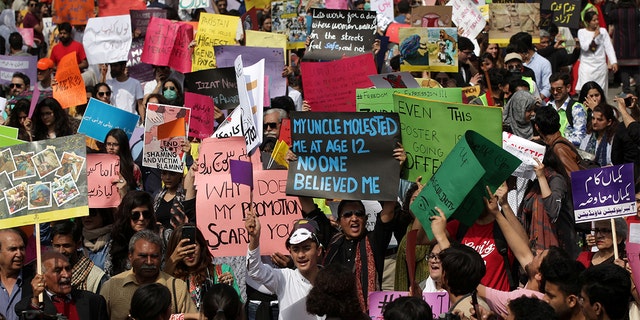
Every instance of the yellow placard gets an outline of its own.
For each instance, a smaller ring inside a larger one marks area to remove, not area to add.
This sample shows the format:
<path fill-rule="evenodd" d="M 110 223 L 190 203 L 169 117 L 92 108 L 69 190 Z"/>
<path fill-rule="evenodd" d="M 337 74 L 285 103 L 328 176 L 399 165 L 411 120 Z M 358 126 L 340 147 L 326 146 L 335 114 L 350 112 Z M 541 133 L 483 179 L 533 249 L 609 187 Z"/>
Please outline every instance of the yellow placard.
<path fill-rule="evenodd" d="M 192 71 L 197 71 L 215 68 L 215 61 L 214 46 L 223 45 L 234 45 L 240 22 L 240 17 L 219 14 L 201 13 L 198 25 L 198 31 L 196 35 L 196 45 L 194 49 L 194 55 L 192 65 Z"/>

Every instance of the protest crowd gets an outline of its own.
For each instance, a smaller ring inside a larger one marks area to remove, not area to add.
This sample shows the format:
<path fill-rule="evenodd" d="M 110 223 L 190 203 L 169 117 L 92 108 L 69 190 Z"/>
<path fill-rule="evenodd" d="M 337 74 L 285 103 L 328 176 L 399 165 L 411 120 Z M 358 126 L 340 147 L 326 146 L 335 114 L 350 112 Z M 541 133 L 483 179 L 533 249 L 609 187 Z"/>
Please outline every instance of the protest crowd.
<path fill-rule="evenodd" d="M 138 320 L 229 319 L 389 319 L 640 320 L 640 258 L 640 25 L 640 0 L 503 1 L 441 0 L 215 0 L 211 1 L 177 0 L 0 0 L 0 319 Z"/>

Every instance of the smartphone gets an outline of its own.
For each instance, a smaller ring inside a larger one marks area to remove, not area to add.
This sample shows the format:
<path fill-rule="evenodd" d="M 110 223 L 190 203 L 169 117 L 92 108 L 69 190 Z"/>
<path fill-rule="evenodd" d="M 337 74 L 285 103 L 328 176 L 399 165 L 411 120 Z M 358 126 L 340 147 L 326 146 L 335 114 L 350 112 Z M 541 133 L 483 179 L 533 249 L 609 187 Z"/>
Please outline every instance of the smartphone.
<path fill-rule="evenodd" d="M 632 97 L 627 97 L 627 94 L 623 92 L 622 91 L 619 95 L 618 93 L 618 98 L 624 99 L 626 107 L 631 107 L 631 106 L 633 102 Z"/>
<path fill-rule="evenodd" d="M 182 233 L 182 239 L 189 239 L 188 245 L 191 245 L 196 243 L 195 238 L 195 226 L 190 226 L 186 225 L 188 226 L 183 226 Z"/>

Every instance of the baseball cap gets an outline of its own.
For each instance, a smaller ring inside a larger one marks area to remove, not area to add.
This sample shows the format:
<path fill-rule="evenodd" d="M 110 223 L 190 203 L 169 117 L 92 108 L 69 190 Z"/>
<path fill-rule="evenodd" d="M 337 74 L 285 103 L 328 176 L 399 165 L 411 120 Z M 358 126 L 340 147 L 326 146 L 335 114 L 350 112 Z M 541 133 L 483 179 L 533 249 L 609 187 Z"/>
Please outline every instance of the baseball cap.
<path fill-rule="evenodd" d="M 290 236 L 287 241 L 287 246 L 299 244 L 309 239 L 313 239 L 317 244 L 320 244 L 316 234 L 318 230 L 318 225 L 316 221 L 305 219 L 296 220 L 293 224 L 293 229 Z"/>
<path fill-rule="evenodd" d="M 504 61 L 507 62 L 516 59 L 522 62 L 522 58 L 520 54 L 513 52 L 506 55 Z"/>
<path fill-rule="evenodd" d="M 37 63 L 37 69 L 40 70 L 45 70 L 50 69 L 54 67 L 54 63 L 51 59 L 47 58 L 41 58 Z"/>

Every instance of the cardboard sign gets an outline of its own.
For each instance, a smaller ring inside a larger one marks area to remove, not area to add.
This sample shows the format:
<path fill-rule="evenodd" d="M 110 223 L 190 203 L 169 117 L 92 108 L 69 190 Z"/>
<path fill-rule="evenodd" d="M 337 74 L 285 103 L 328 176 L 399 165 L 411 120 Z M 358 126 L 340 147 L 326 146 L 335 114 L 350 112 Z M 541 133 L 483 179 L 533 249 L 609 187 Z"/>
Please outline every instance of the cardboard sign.
<path fill-rule="evenodd" d="M 452 7 L 452 19 L 456 26 L 464 30 L 462 36 L 471 39 L 475 39 L 485 27 L 486 22 L 475 3 L 471 0 L 450 0 L 446 5 Z"/>
<path fill-rule="evenodd" d="M 282 71 L 284 68 L 284 50 L 273 48 L 268 48 L 244 46 L 215 46 L 214 49 L 218 68 L 225 67 L 230 67 L 234 66 L 234 61 L 238 56 L 242 56 L 242 61 L 244 65 L 253 65 L 263 59 L 265 60 L 264 74 L 270 79 L 269 84 L 269 96 L 273 98 L 286 95 L 286 91 L 287 87 L 286 78 L 282 77 Z"/>
<path fill-rule="evenodd" d="M 633 163 L 571 172 L 571 185 L 572 189 L 575 218 L 576 222 L 584 222 L 601 220 L 619 217 L 637 215 L 636 209 L 633 168 Z"/>
<path fill-rule="evenodd" d="M 148 8 L 144 10 L 130 10 L 130 15 L 131 25 L 134 35 L 138 35 L 135 37 L 140 37 L 144 38 L 146 34 L 148 26 L 149 26 L 151 17 L 155 17 L 165 19 L 167 15 L 167 11 L 163 9 L 157 8 Z"/>
<path fill-rule="evenodd" d="M 304 59 L 317 60 L 317 59 L 328 60 L 333 60 L 340 59 L 346 56 L 355 56 L 364 54 L 370 52 L 372 44 L 375 38 L 376 27 L 376 14 L 372 11 L 355 11 L 320 9 L 312 9 L 312 16 L 311 33 L 309 36 L 311 40 L 309 45 L 304 55 Z"/>
<path fill-rule="evenodd" d="M 402 95 L 394 94 L 394 103 L 402 124 L 403 145 L 407 154 L 407 159 L 404 165 L 408 170 L 408 181 L 414 181 L 418 176 L 422 176 L 423 181 L 429 179 L 441 166 L 444 160 L 459 140 L 463 138 L 466 130 L 474 130 L 497 146 L 501 146 L 502 128 L 501 124 L 502 114 L 502 108 L 466 105 L 429 100 Z"/>
<path fill-rule="evenodd" d="M 253 65 L 246 67 L 243 66 L 242 57 L 238 56 L 235 60 L 236 79 L 238 86 L 238 94 L 240 102 L 239 106 L 242 111 L 242 129 L 247 145 L 247 150 L 251 152 L 262 143 L 263 128 L 264 88 L 264 59 Z"/>
<path fill-rule="evenodd" d="M 400 51 L 402 55 L 402 61 L 400 66 L 402 71 L 426 71 L 424 70 L 447 72 L 458 72 L 458 67 L 457 28 L 403 28 L 399 30 L 400 46 Z"/>
<path fill-rule="evenodd" d="M 94 6 L 95 2 L 91 0 L 56 0 L 53 4 L 53 11 L 55 11 L 55 16 L 53 16 L 53 21 L 55 24 L 59 24 L 63 22 L 68 22 L 73 25 L 86 25 L 90 17 L 94 17 Z"/>
<path fill-rule="evenodd" d="M 541 6 L 541 10 L 548 10 L 552 11 L 552 21 L 555 25 L 560 26 L 576 29 L 580 27 L 580 13 L 582 8 L 581 1 L 577 0 L 560 1 L 552 0 L 543 0 Z"/>
<path fill-rule="evenodd" d="M 142 82 L 150 81 L 155 79 L 154 71 L 152 65 L 142 62 L 141 59 L 142 54 L 144 45 L 144 38 L 137 38 L 132 40 L 132 44 L 128 54 L 127 65 L 129 76 Z"/>
<path fill-rule="evenodd" d="M 142 163 L 143 166 L 176 172 L 183 172 L 183 164 L 182 160 L 183 156 L 182 145 L 187 138 L 183 135 L 188 131 L 181 129 L 182 136 L 173 136 L 169 133 L 169 137 L 164 137 L 161 129 L 161 125 L 180 119 L 184 121 L 176 124 L 189 126 L 190 110 L 186 108 L 167 105 L 148 103 L 147 110 L 145 116 L 145 122 L 144 143 Z M 164 128 L 172 132 L 176 123 L 174 122 L 172 126 Z"/>
<path fill-rule="evenodd" d="M 208 0 L 180 0 L 179 3 L 180 9 L 186 10 L 187 9 L 208 8 L 211 6 L 210 1 Z"/>
<path fill-rule="evenodd" d="M 193 39 L 192 35 L 193 31 L 191 25 L 159 18 L 151 17 L 151 21 L 146 33 L 143 52 L 140 61 L 153 65 L 169 66 L 174 69 L 183 73 L 191 71 L 191 56 L 188 48 L 189 44 Z"/>
<path fill-rule="evenodd" d="M 409 292 L 389 291 L 377 291 L 375 292 L 370 292 L 368 300 L 369 302 L 369 315 L 372 319 L 379 320 L 383 319 L 382 315 L 385 305 L 400 297 L 409 296 Z M 439 319 L 440 314 L 448 312 L 450 306 L 449 295 L 445 290 L 441 292 L 429 293 L 423 293 L 423 299 L 431 306 L 433 317 L 433 319 Z"/>
<path fill-rule="evenodd" d="M 93 98 L 91 98 L 86 109 L 77 132 L 84 134 L 89 137 L 104 143 L 107 134 L 111 129 L 118 128 L 122 129 L 130 139 L 139 120 L 139 115 L 128 112 Z"/>
<path fill-rule="evenodd" d="M 491 141 L 474 131 L 468 130 L 447 156 L 438 170 L 429 180 L 412 204 L 411 209 L 422 225 L 429 239 L 433 239 L 430 216 L 439 215 L 435 207 L 441 208 L 447 218 L 452 217 L 470 227 L 480 215 L 484 209 L 483 197 L 487 197 L 486 185 L 494 192 L 511 174 L 522 162 Z"/>
<path fill-rule="evenodd" d="M 120 172 L 120 160 L 117 155 L 105 154 L 87 154 L 87 161 L 88 200 L 90 208 L 112 208 L 116 207 L 120 204 L 121 200 L 116 184 L 112 182 L 118 180 Z"/>
<path fill-rule="evenodd" d="M 2 56 L 2 59 L 0 59 L 0 84 L 6 85 L 10 84 L 12 79 L 12 75 L 16 72 L 21 72 L 25 74 L 29 77 L 32 88 L 37 82 L 37 56 Z"/>
<path fill-rule="evenodd" d="M 365 199 L 385 201 L 397 199 L 397 184 L 399 180 L 399 162 L 392 157 L 393 151 L 400 139 L 400 122 L 397 114 L 391 113 L 324 113 L 294 112 L 291 116 L 293 151 L 297 156 L 297 161 L 290 165 L 287 183 L 287 194 L 323 198 L 335 198 L 361 200 Z"/>
<path fill-rule="evenodd" d="M 349 9 L 348 8 L 347 0 L 326 0 L 325 3 L 326 10 L 327 9 L 345 10 Z"/>
<path fill-rule="evenodd" d="M 369 75 L 369 78 L 376 88 L 420 88 L 420 86 L 416 80 L 409 72 L 393 72 L 395 73 L 379 74 L 373 75 Z"/>
<path fill-rule="evenodd" d="M 129 14 L 130 10 L 146 10 L 146 1 L 142 0 L 131 0 L 127 1 L 115 0 L 102 0 L 98 2 L 99 8 L 99 15 L 100 17 L 120 15 L 125 15 Z"/>
<path fill-rule="evenodd" d="M 287 48 L 287 39 L 286 35 L 269 32 L 256 31 L 250 30 L 245 30 L 245 38 L 246 46 L 251 47 L 280 48 L 285 52 Z M 285 59 L 287 57 L 282 57 Z"/>
<path fill-rule="evenodd" d="M 132 41 L 131 20 L 128 15 L 115 16 L 89 19 L 83 38 L 83 44 L 89 64 L 113 63 L 127 60 Z"/>
<path fill-rule="evenodd" d="M 389 38 L 389 42 L 398 44 L 400 43 L 399 34 L 399 30 L 403 28 L 408 28 L 412 26 L 409 24 L 391 23 L 386 30 L 386 31 L 385 35 Z"/>
<path fill-rule="evenodd" d="M 239 101 L 235 70 L 232 66 L 227 68 L 220 68 L 197 71 L 185 74 L 184 85 L 185 91 L 195 93 L 212 97 L 216 106 L 221 109 L 232 109 L 238 106 Z"/>
<path fill-rule="evenodd" d="M 371 3 L 371 9 L 377 12 L 376 20 L 378 21 L 378 26 L 381 30 L 385 30 L 387 28 L 388 24 L 394 21 L 394 0 L 371 0 L 370 5 Z M 381 21 L 388 21 L 387 25 L 381 25 Z"/>
<path fill-rule="evenodd" d="M 355 112 L 355 90 L 358 88 L 364 88 L 372 86 L 368 76 L 369 74 L 377 74 L 373 58 L 369 53 L 363 55 L 327 62 L 301 62 L 301 69 L 302 80 L 304 84 L 304 94 L 305 98 L 313 108 L 313 111 L 328 112 L 334 111 L 339 112 Z M 331 91 L 331 95 L 326 93 Z"/>
<path fill-rule="evenodd" d="M 628 239 L 625 246 L 626 254 L 630 266 L 633 272 L 640 275 L 640 223 L 629 223 L 629 234 Z M 632 277 L 633 281 L 636 286 L 636 291 L 639 291 L 637 287 L 640 281 L 637 277 Z"/>
<path fill-rule="evenodd" d="M 489 31 L 489 43 L 508 44 L 511 36 L 519 32 L 526 32 L 531 34 L 534 43 L 539 43 L 539 32 L 538 23 L 540 19 L 540 3 L 494 3 L 489 4 L 491 27 Z"/>
<path fill-rule="evenodd" d="M 198 31 L 196 38 L 196 46 L 193 52 L 193 58 L 192 71 L 196 71 L 210 69 L 216 67 L 216 63 L 214 50 L 214 46 L 219 45 L 235 45 L 235 41 L 240 21 L 239 17 L 218 14 L 202 13 L 200 15 Z"/>
<path fill-rule="evenodd" d="M 438 27 L 452 27 L 452 6 L 419 6 L 411 8 L 411 27 L 427 27 L 431 28 Z"/>
<path fill-rule="evenodd" d="M 33 28 L 17 28 L 18 33 L 19 32 L 23 39 L 23 43 L 31 48 L 34 44 L 34 32 Z"/>
<path fill-rule="evenodd" d="M 521 165 L 513 173 L 514 176 L 520 177 L 532 180 L 536 179 L 534 168 L 537 164 L 535 160 L 536 158 L 542 163 L 546 150 L 545 146 L 520 137 L 510 133 L 503 132 L 503 141 L 502 145 L 503 149 L 507 151 L 522 161 Z"/>
<path fill-rule="evenodd" d="M 0 149 L 0 175 L 11 179 L 0 179 L 1 188 L 0 197 L 0 219 L 3 228 L 8 228 L 37 223 L 47 222 L 88 215 L 87 180 L 85 161 L 86 155 L 85 139 L 83 135 L 70 136 L 29 143 L 25 143 Z"/>
<path fill-rule="evenodd" d="M 53 86 L 53 97 L 61 104 L 62 108 L 67 108 L 80 105 L 87 103 L 85 84 L 79 69 L 75 51 L 64 56 L 58 64 L 55 77 L 57 84 Z"/>
<path fill-rule="evenodd" d="M 398 112 L 393 97 L 394 93 L 426 99 L 444 102 L 461 103 L 462 99 L 460 88 L 425 88 L 405 89 L 374 88 L 370 89 L 356 89 L 356 103 L 357 111 L 362 112 Z"/>
<path fill-rule="evenodd" d="M 214 130 L 215 120 L 213 116 L 214 112 L 214 103 L 212 97 L 189 92 L 185 92 L 185 106 L 191 110 L 191 116 L 188 136 L 201 139 L 212 136 Z"/>
<path fill-rule="evenodd" d="M 287 37 L 287 49 L 291 49 L 304 48 L 307 35 L 306 17 L 307 5 L 311 2 L 307 1 L 293 0 L 284 0 L 282 1 L 271 1 L 272 31 L 273 33 L 282 34 Z"/>

